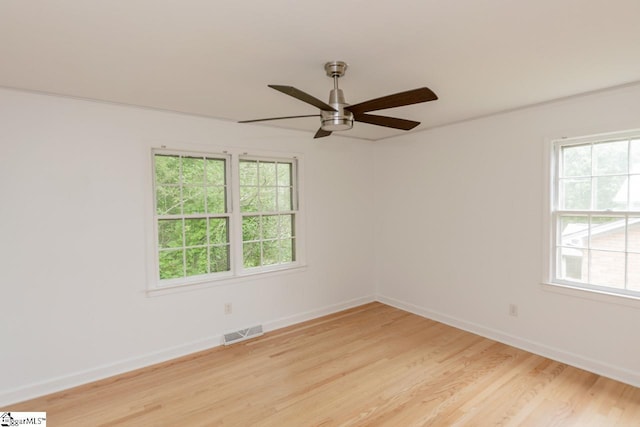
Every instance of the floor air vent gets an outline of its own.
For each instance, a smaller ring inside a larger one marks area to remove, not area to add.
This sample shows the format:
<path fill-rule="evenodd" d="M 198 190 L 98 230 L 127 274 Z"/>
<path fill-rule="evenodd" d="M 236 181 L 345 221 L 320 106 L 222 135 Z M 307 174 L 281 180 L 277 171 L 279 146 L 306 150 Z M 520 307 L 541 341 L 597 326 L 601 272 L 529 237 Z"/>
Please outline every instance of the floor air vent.
<path fill-rule="evenodd" d="M 263 335 L 263 330 L 262 325 L 259 325 L 248 328 L 225 334 L 223 337 L 223 344 L 228 345 Z"/>

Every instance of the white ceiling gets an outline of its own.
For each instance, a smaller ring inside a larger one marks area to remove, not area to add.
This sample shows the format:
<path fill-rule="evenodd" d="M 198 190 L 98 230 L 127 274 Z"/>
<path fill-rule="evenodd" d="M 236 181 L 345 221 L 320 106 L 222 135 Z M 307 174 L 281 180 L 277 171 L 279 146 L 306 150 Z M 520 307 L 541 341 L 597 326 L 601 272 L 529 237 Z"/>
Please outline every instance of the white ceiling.
<path fill-rule="evenodd" d="M 322 1 L 280 0 L 259 1 L 179 0 L 4 0 L 0 2 L 0 86 L 151 107 L 232 120 L 317 113 L 315 108 L 269 88 L 267 84 L 292 85 L 326 102 L 332 83 L 322 69 L 326 61 L 342 60 L 350 64 L 346 76 L 339 81 L 349 104 L 426 85 L 440 96 L 438 101 L 376 112 L 423 122 L 411 132 L 591 91 L 640 81 L 640 0 L 326 0 Z M 345 136 L 375 140 L 405 133 L 397 130 L 358 123 Z M 278 126 L 308 130 L 310 139 L 319 126 L 319 119 L 307 118 L 241 126 Z"/>

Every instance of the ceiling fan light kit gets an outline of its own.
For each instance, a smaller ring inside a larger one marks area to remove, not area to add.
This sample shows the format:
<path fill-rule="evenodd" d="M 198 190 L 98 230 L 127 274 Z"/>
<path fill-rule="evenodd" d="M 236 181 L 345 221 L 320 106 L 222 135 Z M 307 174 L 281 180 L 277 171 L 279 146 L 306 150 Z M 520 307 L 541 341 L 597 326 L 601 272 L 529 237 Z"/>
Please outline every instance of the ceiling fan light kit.
<path fill-rule="evenodd" d="M 386 127 L 404 130 L 412 129 L 420 124 L 419 122 L 391 117 L 367 114 L 367 112 L 431 101 L 439 99 L 434 92 L 425 87 L 390 95 L 353 105 L 346 104 L 343 92 L 338 86 L 338 79 L 344 75 L 348 66 L 344 61 L 333 61 L 324 64 L 325 73 L 334 80 L 334 88 L 330 91 L 329 102 L 326 103 L 292 86 L 267 85 L 272 88 L 316 107 L 320 110 L 320 114 L 312 115 L 292 116 L 240 121 L 240 123 L 246 123 L 305 117 L 321 117 L 321 125 L 313 138 L 319 138 L 328 136 L 335 131 L 343 131 L 351 129 L 355 121 Z"/>

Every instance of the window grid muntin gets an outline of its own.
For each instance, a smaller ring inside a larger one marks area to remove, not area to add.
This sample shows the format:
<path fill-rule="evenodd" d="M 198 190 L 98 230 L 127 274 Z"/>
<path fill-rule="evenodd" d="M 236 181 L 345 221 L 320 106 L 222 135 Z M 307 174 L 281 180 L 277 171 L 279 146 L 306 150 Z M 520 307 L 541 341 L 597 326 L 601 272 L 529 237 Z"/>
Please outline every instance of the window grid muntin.
<path fill-rule="evenodd" d="M 635 133 L 628 136 L 612 138 L 587 138 L 580 141 L 556 141 L 554 145 L 552 167 L 554 175 L 552 197 L 552 220 L 554 224 L 553 233 L 552 281 L 562 284 L 566 284 L 583 288 L 634 296 L 638 296 L 640 292 L 640 286 L 629 283 L 629 271 L 632 266 L 629 260 L 629 256 L 638 253 L 629 247 L 631 237 L 629 229 L 631 219 L 638 218 L 632 224 L 637 224 L 640 219 L 640 211 L 634 209 L 632 194 L 632 177 L 640 176 L 640 168 L 638 164 L 633 170 L 632 143 L 635 150 L 640 150 L 640 134 Z M 563 180 L 586 178 L 593 183 L 598 177 L 622 176 L 626 178 L 626 209 L 614 209 L 598 210 L 594 209 L 596 201 L 596 186 L 592 184 L 589 202 L 589 209 L 564 209 L 564 192 Z M 561 227 L 562 219 L 570 216 L 586 216 L 589 220 L 588 225 L 585 251 L 587 258 L 587 282 L 582 282 L 565 279 L 563 270 L 566 266 L 562 261 L 562 249 L 577 249 L 571 246 L 562 245 L 562 232 Z M 624 289 L 591 283 L 593 275 L 592 271 L 594 251 L 624 254 Z M 616 217 L 623 218 L 624 229 L 623 230 L 624 250 L 597 249 L 592 247 L 593 217 Z M 626 141 L 626 173 L 595 174 L 593 145 Z M 590 175 L 563 175 L 565 157 L 563 151 L 564 147 L 589 146 Z M 633 285 L 638 289 L 629 289 Z"/>

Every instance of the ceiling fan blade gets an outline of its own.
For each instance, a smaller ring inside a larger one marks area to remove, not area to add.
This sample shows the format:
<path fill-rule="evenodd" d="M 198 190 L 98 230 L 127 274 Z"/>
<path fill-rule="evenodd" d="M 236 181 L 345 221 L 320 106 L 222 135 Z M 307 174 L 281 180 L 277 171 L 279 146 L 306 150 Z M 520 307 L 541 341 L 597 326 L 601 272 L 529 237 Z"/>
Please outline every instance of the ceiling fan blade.
<path fill-rule="evenodd" d="M 332 134 L 332 132 L 330 131 L 326 131 L 321 128 L 320 127 L 314 136 L 314 139 L 325 137 L 326 137 Z"/>
<path fill-rule="evenodd" d="M 277 117 L 271 118 L 257 119 L 240 121 L 237 123 L 248 123 L 266 121 L 274 120 L 291 119 L 295 118 L 314 117 L 320 117 L 319 113 L 314 115 L 303 115 L 295 116 Z"/>
<path fill-rule="evenodd" d="M 345 109 L 354 113 L 362 113 L 384 109 L 397 107 L 436 100 L 438 99 L 437 95 L 428 88 L 424 87 L 374 99 L 357 104 L 345 107 Z"/>
<path fill-rule="evenodd" d="M 360 122 L 381 126 L 404 130 L 410 130 L 414 128 L 420 124 L 420 122 L 410 120 L 402 119 L 391 117 L 358 113 L 354 113 L 354 120 Z"/>
<path fill-rule="evenodd" d="M 295 98 L 318 108 L 325 111 L 332 111 L 336 112 L 337 110 L 333 107 L 314 97 L 296 88 L 291 86 L 269 85 L 269 87 L 279 91 Z"/>

